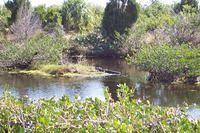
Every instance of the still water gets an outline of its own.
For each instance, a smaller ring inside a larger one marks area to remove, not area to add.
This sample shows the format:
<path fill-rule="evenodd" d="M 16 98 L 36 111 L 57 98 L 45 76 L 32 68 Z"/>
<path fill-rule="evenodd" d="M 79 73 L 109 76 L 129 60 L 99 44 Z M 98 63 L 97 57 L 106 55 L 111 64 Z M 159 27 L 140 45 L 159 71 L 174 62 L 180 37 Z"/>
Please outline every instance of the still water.
<path fill-rule="evenodd" d="M 109 91 L 114 99 L 117 99 L 116 94 L 116 89 L 118 84 L 122 83 L 126 83 L 130 87 L 135 89 L 135 98 L 143 100 L 149 100 L 152 104 L 156 105 L 167 106 L 175 106 L 182 105 L 186 103 L 190 105 L 197 104 L 195 105 L 200 105 L 200 86 L 194 85 L 174 85 L 159 83 L 150 83 L 146 81 L 147 73 L 139 70 L 135 67 L 127 64 L 125 61 L 119 60 L 110 59 L 104 60 L 98 60 L 88 60 L 89 64 L 107 69 L 119 71 L 123 74 L 119 76 L 118 75 L 96 78 L 76 78 L 72 79 L 56 78 L 47 78 L 36 76 L 14 75 L 10 75 L 4 74 L 0 75 L 0 95 L 2 96 L 5 90 L 5 86 L 9 85 L 9 90 L 14 96 L 21 97 L 28 96 L 28 101 L 36 101 L 40 99 L 46 98 L 50 98 L 54 97 L 58 99 L 64 95 L 68 95 L 73 101 L 74 96 L 79 95 L 83 99 L 90 97 L 91 99 L 96 97 L 104 101 L 104 91 L 105 87 L 110 87 Z"/>

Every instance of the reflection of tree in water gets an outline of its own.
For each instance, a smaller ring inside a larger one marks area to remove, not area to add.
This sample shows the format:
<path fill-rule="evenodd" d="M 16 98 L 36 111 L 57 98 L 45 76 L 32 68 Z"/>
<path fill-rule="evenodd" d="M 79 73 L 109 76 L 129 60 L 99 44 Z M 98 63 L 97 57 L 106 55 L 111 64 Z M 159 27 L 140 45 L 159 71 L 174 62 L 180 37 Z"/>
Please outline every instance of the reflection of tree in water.
<path fill-rule="evenodd" d="M 140 83 L 141 82 L 146 82 L 145 76 L 146 74 L 145 72 L 139 71 L 132 65 L 128 65 L 126 61 L 122 60 L 108 59 L 107 60 L 101 59 L 97 59 L 93 60 L 88 60 L 89 63 L 95 65 L 93 66 L 103 67 L 101 68 L 112 70 L 121 72 L 123 74 L 120 76 L 114 76 L 102 78 L 104 79 L 102 81 L 106 87 L 109 87 L 109 90 L 112 95 L 112 96 L 116 101 L 117 99 L 117 95 L 116 91 L 117 85 L 126 83 L 129 87 L 134 88 L 135 88 L 136 84 Z"/>
<path fill-rule="evenodd" d="M 47 90 L 53 85 L 59 83 L 59 85 L 65 84 L 66 82 L 69 83 L 74 83 L 72 82 L 79 80 L 77 79 L 73 79 L 55 78 L 44 78 L 37 76 L 22 75 L 10 74 L 5 74 L 0 76 L 0 89 L 3 89 L 3 87 L 8 85 L 10 89 L 15 91 L 20 94 L 18 95 L 21 97 L 25 96 L 23 95 L 28 95 L 28 91 L 31 90 L 33 92 L 35 92 L 42 89 L 43 91 Z"/>
<path fill-rule="evenodd" d="M 19 96 L 22 96 L 30 94 L 35 98 L 38 93 L 38 97 L 43 96 L 53 96 L 55 93 L 57 96 L 61 96 L 64 94 L 69 94 L 69 96 L 74 96 L 74 94 L 79 94 L 85 97 L 89 96 L 96 96 L 103 97 L 103 87 L 105 86 L 109 87 L 109 90 L 115 100 L 117 100 L 117 96 L 116 91 L 117 85 L 125 83 L 130 87 L 135 89 L 135 98 L 139 98 L 143 100 L 149 99 L 153 104 L 158 105 L 167 105 L 173 106 L 178 104 L 182 104 L 184 101 L 189 104 L 196 103 L 200 105 L 200 86 L 190 85 L 166 85 L 158 83 L 150 83 L 146 82 L 145 77 L 145 73 L 137 70 L 134 66 L 127 65 L 124 61 L 118 60 L 111 60 L 96 60 L 88 64 L 93 64 L 100 67 L 113 70 L 122 72 L 122 76 L 115 76 L 103 77 L 99 79 L 82 79 L 76 78 L 72 79 L 60 78 L 45 78 L 32 76 L 20 75 L 0 75 L 0 91 L 4 85 L 9 85 L 13 91 L 19 93 Z"/>
<path fill-rule="evenodd" d="M 123 76 L 124 75 L 125 77 L 125 75 L 130 77 L 132 76 L 143 79 L 143 81 L 146 74 L 145 72 L 140 71 L 133 65 L 128 65 L 126 61 L 122 60 L 110 59 L 104 60 L 106 59 L 97 59 L 91 60 L 93 59 L 89 60 L 88 59 L 88 63 L 98 67 L 101 67 L 105 69 L 108 69 L 121 72 Z"/>
<path fill-rule="evenodd" d="M 42 78 L 38 78 L 26 75 L 14 75 L 7 74 L 0 76 L 0 83 L 2 87 L 6 85 L 8 85 L 11 89 L 15 89 L 19 94 L 19 96 L 23 96 L 28 94 L 28 89 L 31 88 L 32 90 L 37 89 L 38 89 L 38 86 L 44 86 L 44 90 L 46 88 L 48 88 L 49 82 L 48 80 Z"/>
<path fill-rule="evenodd" d="M 130 88 L 135 88 L 135 83 L 133 81 L 126 77 L 117 76 L 114 76 L 110 77 L 106 77 L 101 81 L 105 84 L 103 85 L 109 88 L 109 91 L 114 99 L 115 100 L 117 100 L 117 92 L 116 88 L 117 90 L 117 85 L 126 83 Z"/>
<path fill-rule="evenodd" d="M 165 85 L 157 83 L 158 84 L 152 84 L 148 83 L 150 84 L 145 84 L 140 87 L 141 88 L 136 89 L 136 94 L 137 98 L 139 98 L 143 100 L 148 100 L 155 105 L 171 106 L 175 106 L 184 104 L 184 102 L 191 104 L 195 103 L 200 104 L 200 100 L 198 100 L 200 97 L 200 89 L 198 86 L 184 85 Z"/>

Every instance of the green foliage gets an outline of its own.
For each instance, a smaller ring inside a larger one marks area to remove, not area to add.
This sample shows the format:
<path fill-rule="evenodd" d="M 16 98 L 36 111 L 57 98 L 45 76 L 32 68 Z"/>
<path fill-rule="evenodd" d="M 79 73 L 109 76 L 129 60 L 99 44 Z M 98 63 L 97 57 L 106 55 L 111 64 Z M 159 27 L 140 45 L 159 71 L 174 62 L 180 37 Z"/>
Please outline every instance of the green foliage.
<path fill-rule="evenodd" d="M 141 19 L 142 19 L 143 23 L 143 24 L 141 25 L 146 26 L 146 30 L 148 31 L 149 30 L 153 30 L 158 28 L 162 28 L 163 26 L 167 24 L 171 25 L 175 23 L 175 19 L 172 13 L 171 12 L 170 7 L 167 7 L 169 6 L 163 4 L 158 1 L 156 1 L 154 2 L 143 11 L 145 12 L 141 14 L 143 15 Z"/>
<path fill-rule="evenodd" d="M 115 39 L 114 41 L 110 41 L 105 38 L 102 34 L 101 29 L 97 29 L 91 33 L 84 35 L 77 36 L 74 40 L 72 40 L 74 43 L 73 48 L 71 53 L 82 54 L 87 56 L 98 57 L 104 57 L 117 58 L 126 56 L 127 52 L 125 51 L 123 47 L 123 43 L 126 37 L 126 35 L 122 35 L 116 34 Z"/>
<path fill-rule="evenodd" d="M 61 28 L 61 23 L 62 19 L 60 11 L 61 10 L 59 6 L 54 6 L 46 7 L 43 5 L 39 5 L 41 6 L 36 7 L 34 12 L 39 15 L 42 22 L 42 24 L 43 26 L 46 31 L 52 32 L 57 29 Z"/>
<path fill-rule="evenodd" d="M 11 18 L 10 16 L 9 21 L 10 25 L 16 21 L 17 17 L 17 13 L 21 6 L 26 6 L 30 7 L 30 3 L 29 0 L 9 0 L 5 3 L 5 7 L 9 10 L 10 10 L 11 14 Z"/>
<path fill-rule="evenodd" d="M 47 8 L 46 21 L 47 24 L 51 23 L 55 24 L 53 23 L 58 23 L 56 24 L 61 25 L 61 21 L 60 8 L 56 6 L 52 6 Z"/>
<path fill-rule="evenodd" d="M 0 32 L 5 32 L 7 27 L 8 27 L 8 16 L 9 18 L 11 14 L 10 14 L 9 10 L 7 10 L 4 6 L 0 6 Z"/>
<path fill-rule="evenodd" d="M 3 49 L 0 53 L 0 61 L 1 67 L 7 67 L 16 68 L 14 67 L 21 68 L 25 68 L 30 66 L 33 60 L 33 59 L 38 62 L 43 63 L 58 63 L 60 62 L 63 50 L 64 49 L 67 47 L 67 43 L 66 40 L 58 37 L 54 38 L 53 36 L 47 35 L 41 35 L 40 33 L 40 35 L 33 38 L 25 41 L 22 43 L 6 43 L 4 46 L 4 51 Z"/>
<path fill-rule="evenodd" d="M 103 28 L 106 32 L 105 35 L 110 37 L 113 38 L 115 37 L 116 32 L 120 33 L 120 35 L 127 33 L 128 29 L 132 27 L 132 26 L 136 21 L 138 17 L 139 7 L 135 0 L 124 0 L 126 1 L 120 0 L 121 1 L 115 0 L 111 0 L 107 5 L 105 11 L 103 19 Z"/>
<path fill-rule="evenodd" d="M 175 15 L 174 17 L 169 6 L 163 4 L 158 1 L 156 1 L 141 11 L 140 15 L 137 22 L 136 23 L 134 27 L 135 30 L 144 31 L 142 32 L 152 31 L 156 29 L 161 28 L 165 25 L 173 25 L 175 22 Z"/>
<path fill-rule="evenodd" d="M 176 5 L 174 11 L 175 9 L 176 14 L 177 13 L 184 11 L 187 6 L 191 7 L 195 12 L 198 12 L 199 8 L 199 5 L 198 0 L 181 0 L 181 2 Z"/>
<path fill-rule="evenodd" d="M 37 53 L 36 59 L 37 59 L 43 63 L 43 62 L 48 63 L 60 63 L 63 50 L 67 48 L 68 47 L 68 43 L 67 40 L 66 40 L 61 37 L 56 37 L 49 35 L 39 35 L 34 38 L 29 40 L 29 44 Z"/>
<path fill-rule="evenodd" d="M 92 29 L 97 26 L 98 26 L 99 19 L 101 18 L 102 13 L 101 9 L 99 10 L 98 8 L 92 7 L 89 4 L 88 6 L 84 0 L 69 0 L 64 2 L 61 13 L 62 13 L 62 22 L 67 31 L 73 30 L 81 32 L 88 31 L 94 30 Z"/>
<path fill-rule="evenodd" d="M 34 8 L 34 12 L 38 15 L 39 15 L 40 18 L 42 22 L 43 28 L 45 26 L 47 22 L 46 18 L 47 12 L 47 7 L 44 5 L 40 5 Z"/>
<path fill-rule="evenodd" d="M 138 53 L 133 62 L 148 71 L 158 72 L 163 73 L 169 73 L 174 75 L 183 76 L 199 76 L 200 74 L 200 48 L 189 48 L 188 45 L 175 46 L 175 47 L 168 45 L 158 45 L 152 46 L 148 45 L 143 47 L 139 53 Z"/>
<path fill-rule="evenodd" d="M 4 96 L 0 100 L 0 120 L 1 126 L 0 131 L 3 132 L 68 132 L 123 132 L 121 133 L 130 132 L 199 132 L 199 122 L 190 121 L 187 117 L 184 112 L 177 108 L 166 108 L 156 107 L 149 104 L 144 103 L 134 99 L 132 99 L 133 95 L 133 91 L 125 85 L 119 85 L 118 92 L 119 101 L 115 102 L 114 103 L 107 90 L 105 93 L 106 99 L 105 101 L 101 101 L 98 99 L 87 99 L 84 101 L 80 101 L 77 96 L 72 103 L 67 96 L 65 96 L 56 102 L 53 98 L 48 100 L 42 100 L 36 103 L 26 104 L 21 100 L 17 99 L 13 97 L 8 93 L 4 93 Z"/>

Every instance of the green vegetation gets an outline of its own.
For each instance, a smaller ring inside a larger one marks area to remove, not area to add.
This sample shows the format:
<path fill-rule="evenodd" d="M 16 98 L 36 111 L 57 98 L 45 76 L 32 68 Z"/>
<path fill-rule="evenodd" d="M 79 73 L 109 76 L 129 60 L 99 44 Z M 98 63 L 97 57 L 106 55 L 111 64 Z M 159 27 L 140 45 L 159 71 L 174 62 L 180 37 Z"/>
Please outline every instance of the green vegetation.
<path fill-rule="evenodd" d="M 67 31 L 71 31 L 73 30 L 81 32 L 81 33 L 85 31 L 90 31 L 94 29 L 94 27 L 99 26 L 99 25 L 101 21 L 102 11 L 96 7 L 97 8 L 89 6 L 91 5 L 86 4 L 84 0 L 69 0 L 65 2 L 64 3 L 61 11 L 62 17 L 62 22 Z"/>
<path fill-rule="evenodd" d="M 157 45 L 151 46 L 147 45 L 142 48 L 135 58 L 134 62 L 138 65 L 142 67 L 144 69 L 158 76 L 157 78 L 160 79 L 167 78 L 167 80 L 172 80 L 172 81 L 179 77 L 187 77 L 185 78 L 199 76 L 200 74 L 200 49 L 198 48 L 190 48 L 187 45 L 177 46 L 174 47 L 169 45 Z M 165 75 L 171 75 L 174 77 L 172 79 L 168 76 Z M 165 76 L 163 77 L 164 74 Z"/>
<path fill-rule="evenodd" d="M 11 71 L 8 73 L 13 74 L 24 74 L 40 76 L 49 77 L 65 77 L 69 78 L 74 77 L 97 77 L 110 75 L 105 73 L 97 71 L 94 66 L 89 66 L 86 64 L 68 64 L 66 65 L 44 65 L 36 66 L 29 70 L 17 70 Z"/>
<path fill-rule="evenodd" d="M 36 63 L 54 63 L 59 64 L 57 63 L 61 62 L 62 55 L 62 51 L 66 48 L 67 48 L 68 44 L 65 39 L 59 38 L 60 37 L 54 38 L 55 37 L 48 35 L 44 35 L 40 34 L 31 39 L 29 39 L 22 43 L 14 43 L 10 42 L 3 46 L 5 50 L 0 53 L 0 57 L 1 67 L 8 68 L 29 68 L 32 64 L 33 60 Z"/>
<path fill-rule="evenodd" d="M 91 5 L 82 0 L 67 0 L 60 6 L 53 6 L 47 7 L 43 5 L 33 8 L 28 0 L 8 0 L 4 6 L 0 7 L 0 69 L 9 73 L 34 75 L 54 77 L 91 77 L 106 76 L 107 74 L 98 71 L 93 67 L 82 63 L 75 64 L 71 63 L 70 59 L 75 56 L 85 57 L 118 58 L 123 58 L 128 55 L 130 63 L 138 65 L 142 69 L 150 72 L 149 80 L 153 81 L 157 80 L 167 82 L 181 81 L 194 83 L 199 82 L 200 72 L 200 13 L 197 0 L 183 0 L 174 6 L 166 5 L 156 0 L 152 0 L 150 5 L 143 7 L 134 0 L 110 0 L 105 9 Z M 13 97 L 6 92 L 0 100 L 0 132 L 199 132 L 200 128 L 199 121 L 192 121 L 188 119 L 186 114 L 180 108 L 163 108 L 154 106 L 148 103 L 133 99 L 134 93 L 125 85 L 120 85 L 118 92 L 118 101 L 114 101 L 106 91 L 106 101 L 101 101 L 97 99 L 88 99 L 81 101 L 77 98 L 73 102 L 66 96 L 56 102 L 54 99 L 40 101 L 28 104 L 24 101 Z"/>
<path fill-rule="evenodd" d="M 181 0 L 181 2 L 176 5 L 175 8 L 175 12 L 178 13 L 182 11 L 184 11 L 184 9 L 185 7 L 189 6 L 193 8 L 195 12 L 198 12 L 199 9 L 198 0 Z"/>
<path fill-rule="evenodd" d="M 0 6 L 0 32 L 5 32 L 5 31 L 8 26 L 8 21 L 7 17 L 11 16 L 10 15 L 9 9 L 8 11 L 4 6 Z"/>
<path fill-rule="evenodd" d="M 133 95 L 133 91 L 125 85 L 119 85 L 118 93 L 119 101 L 114 102 L 111 98 L 108 92 L 105 93 L 106 98 L 105 102 L 97 99 L 87 99 L 84 101 L 80 101 L 77 97 L 72 103 L 67 96 L 65 96 L 56 102 L 53 98 L 49 100 L 42 100 L 36 103 L 32 103 L 28 105 L 24 103 L 24 100 L 20 100 L 13 97 L 8 93 L 5 93 L 3 97 L 0 100 L 0 120 L 1 126 L 0 131 L 3 132 L 199 132 L 199 122 L 192 121 L 188 120 L 187 115 L 183 113 L 184 109 L 168 108 L 155 107 L 145 102 L 141 102 L 137 100 L 132 99 Z"/>
<path fill-rule="evenodd" d="M 61 8 L 58 6 L 54 6 L 46 7 L 43 5 L 36 7 L 34 10 L 35 13 L 40 16 L 40 18 L 42 22 L 42 28 L 43 26 L 45 30 L 51 32 L 57 28 L 59 28 L 60 25 L 61 27 L 62 18 L 60 12 Z"/>
<path fill-rule="evenodd" d="M 103 21 L 102 20 L 104 30 L 106 31 L 105 36 L 108 36 L 112 38 L 115 38 L 115 34 L 119 33 L 121 35 L 127 32 L 128 32 L 129 28 L 131 28 L 134 22 L 136 22 L 137 18 L 138 18 L 139 8 L 138 4 L 134 1 L 136 0 L 125 0 L 127 1 L 119 0 L 121 1 L 115 0 L 111 0 L 107 5 L 105 9 L 105 11 Z"/>
<path fill-rule="evenodd" d="M 104 11 L 100 8 L 88 4 L 83 0 L 66 0 L 62 6 L 53 6 L 47 7 L 43 5 L 33 8 L 30 2 L 25 0 L 13 0 L 6 3 L 7 10 L 1 7 L 0 16 L 0 25 L 2 25 L 0 32 L 2 36 L 0 39 L 0 66 L 3 68 L 16 68 L 25 69 L 29 68 L 35 64 L 68 64 L 70 56 L 79 56 L 123 58 L 128 55 L 135 60 L 130 60 L 134 63 L 149 71 L 156 71 L 156 73 L 167 73 L 173 77 L 185 75 L 199 77 L 198 59 L 199 55 L 200 33 L 200 13 L 198 10 L 198 2 L 195 0 L 189 1 L 183 0 L 179 3 L 180 7 L 178 12 L 173 8 L 179 8 L 163 4 L 158 1 L 153 1 L 149 6 L 145 7 L 140 6 L 135 0 L 119 0 L 121 1 L 112 0 L 108 3 Z M 182 55 L 173 53 L 180 50 L 188 52 Z M 144 48 L 148 45 L 153 47 L 146 48 L 150 53 L 146 52 Z M 160 57 L 154 55 L 159 53 L 164 54 Z M 182 63 L 176 58 L 180 55 Z M 145 55 L 145 54 L 149 54 L 148 59 Z M 10 27 L 8 22 L 12 22 Z M 188 69 L 186 74 L 185 67 Z M 163 59 L 167 61 L 162 63 Z M 178 62 L 179 66 L 175 67 Z M 157 64 L 153 62 L 161 62 Z M 7 21 L 11 18 L 12 21 Z"/>
<path fill-rule="evenodd" d="M 132 57 L 131 62 L 138 65 L 143 69 L 150 72 L 149 80 L 153 81 L 158 80 L 158 81 L 171 82 L 178 80 L 186 82 L 190 82 L 194 83 L 199 81 L 197 80 L 200 75 L 199 60 L 199 47 L 200 41 L 198 36 L 200 35 L 199 16 L 199 12 L 196 12 L 193 8 L 189 6 L 185 7 L 183 11 L 178 14 L 174 15 L 171 8 L 156 1 L 146 8 L 144 10 L 133 28 L 131 34 L 127 40 L 127 47 L 131 47 L 133 52 L 128 54 Z"/>

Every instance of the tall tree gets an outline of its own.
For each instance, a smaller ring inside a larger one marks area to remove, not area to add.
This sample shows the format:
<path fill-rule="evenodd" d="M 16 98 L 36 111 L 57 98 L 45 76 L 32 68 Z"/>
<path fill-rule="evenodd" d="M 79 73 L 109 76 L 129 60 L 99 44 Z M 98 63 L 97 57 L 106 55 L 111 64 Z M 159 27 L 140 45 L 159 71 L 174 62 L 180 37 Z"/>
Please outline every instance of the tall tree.
<path fill-rule="evenodd" d="M 106 36 L 108 36 L 112 38 L 115 36 L 115 32 L 122 34 L 126 33 L 126 30 L 132 26 L 135 21 L 136 23 L 136 21 L 138 17 L 139 6 L 136 2 L 135 0 L 110 0 L 110 1 L 107 5 L 105 11 L 103 21 L 103 27 L 105 32 L 106 30 Z"/>

